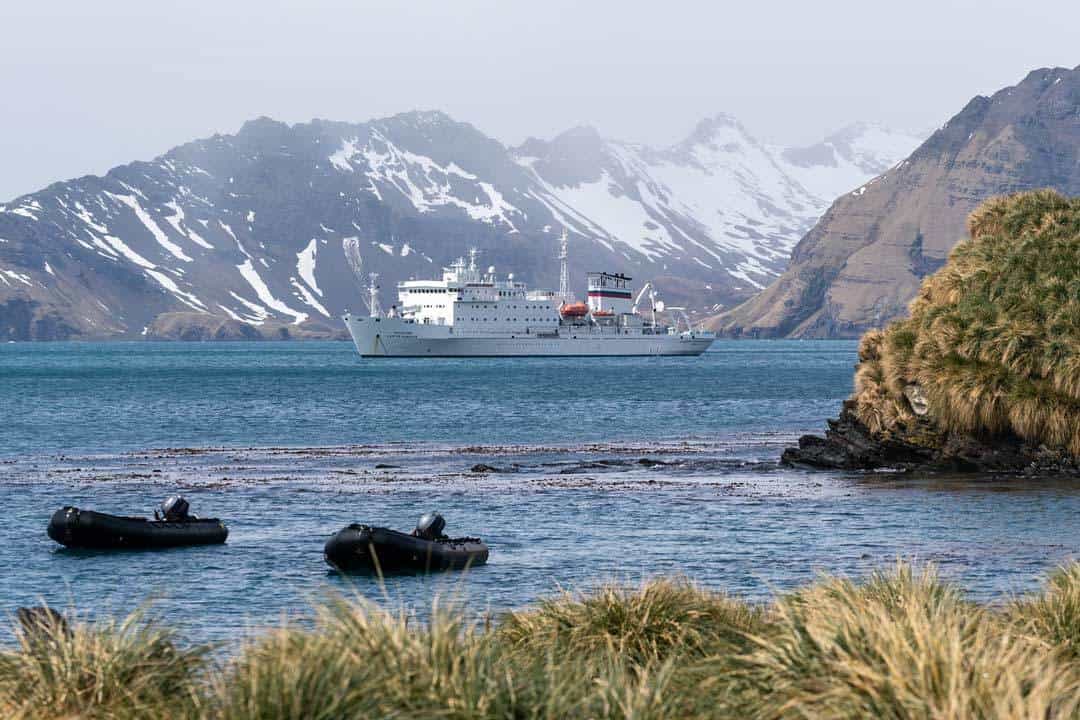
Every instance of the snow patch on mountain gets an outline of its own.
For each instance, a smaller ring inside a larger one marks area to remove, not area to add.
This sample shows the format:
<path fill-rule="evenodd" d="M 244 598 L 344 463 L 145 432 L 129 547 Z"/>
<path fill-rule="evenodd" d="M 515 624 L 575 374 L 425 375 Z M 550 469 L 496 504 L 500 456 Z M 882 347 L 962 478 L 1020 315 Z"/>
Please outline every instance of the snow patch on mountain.
<path fill-rule="evenodd" d="M 305 286 L 294 278 L 290 278 L 290 282 L 297 292 L 302 302 L 315 309 L 327 318 L 331 317 L 329 312 L 325 308 L 311 293 Z"/>
<path fill-rule="evenodd" d="M 117 237 L 109 235 L 105 235 L 104 240 L 109 244 L 110 252 L 118 253 L 140 267 L 147 269 L 153 269 L 157 266 L 132 249 L 125 243 Z"/>
<path fill-rule="evenodd" d="M 75 216 L 93 230 L 104 235 L 109 232 L 108 227 L 102 224 L 98 224 L 91 215 L 80 202 L 76 201 L 75 204 L 76 211 Z"/>
<path fill-rule="evenodd" d="M 300 276 L 307 285 L 316 293 L 321 297 L 323 293 L 316 282 L 315 275 L 316 257 L 318 240 L 313 237 L 304 249 L 297 253 L 297 270 Z"/>
<path fill-rule="evenodd" d="M 252 314 L 244 320 L 257 325 L 262 324 L 270 315 L 267 309 L 256 303 L 250 301 L 230 290 L 229 295 L 247 309 Z"/>
<path fill-rule="evenodd" d="M 148 268 L 144 271 L 181 302 L 195 310 L 203 312 L 207 311 L 205 305 L 193 294 L 184 291 L 180 289 L 176 282 L 163 273 L 157 270 Z"/>
<path fill-rule="evenodd" d="M 0 268 L 0 280 L 9 285 L 13 282 L 19 282 L 29 286 L 33 284 L 29 275 L 24 274 L 11 270 L 7 270 Z"/>
<path fill-rule="evenodd" d="M 106 192 L 109 196 L 129 207 L 140 221 L 160 245 L 177 258 L 186 262 L 191 262 L 192 258 L 185 254 L 181 248 L 170 240 L 167 235 L 157 224 L 149 213 L 143 208 L 134 195 L 120 195 Z"/>
<path fill-rule="evenodd" d="M 174 214 L 165 218 L 179 235 L 186 237 L 196 244 L 206 249 L 214 249 L 213 245 L 209 243 L 197 233 L 189 228 L 184 222 L 185 218 L 185 212 L 175 200 L 168 202 L 164 205 L 172 210 Z"/>
<path fill-rule="evenodd" d="M 308 314 L 294 310 L 285 303 L 279 300 L 274 296 L 253 265 L 249 258 L 241 264 L 236 266 L 241 275 L 245 279 L 255 292 L 259 300 L 270 308 L 280 313 L 294 318 L 294 324 L 300 323 L 307 319 Z"/>

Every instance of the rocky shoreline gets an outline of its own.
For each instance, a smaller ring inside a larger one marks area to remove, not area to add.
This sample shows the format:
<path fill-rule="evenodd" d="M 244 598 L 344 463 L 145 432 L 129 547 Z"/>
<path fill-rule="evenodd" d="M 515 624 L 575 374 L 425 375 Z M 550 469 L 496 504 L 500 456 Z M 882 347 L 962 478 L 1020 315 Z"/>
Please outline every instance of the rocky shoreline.
<path fill-rule="evenodd" d="M 854 400 L 844 402 L 839 418 L 828 420 L 825 436 L 805 435 L 800 438 L 797 447 L 788 448 L 782 453 L 781 463 L 788 466 L 835 470 L 880 470 L 981 473 L 1004 473 L 1034 475 L 1080 474 L 1080 464 L 1067 453 L 1028 443 L 1013 435 L 984 438 L 940 431 L 930 420 L 922 418 L 890 433 L 875 435 L 856 417 Z"/>

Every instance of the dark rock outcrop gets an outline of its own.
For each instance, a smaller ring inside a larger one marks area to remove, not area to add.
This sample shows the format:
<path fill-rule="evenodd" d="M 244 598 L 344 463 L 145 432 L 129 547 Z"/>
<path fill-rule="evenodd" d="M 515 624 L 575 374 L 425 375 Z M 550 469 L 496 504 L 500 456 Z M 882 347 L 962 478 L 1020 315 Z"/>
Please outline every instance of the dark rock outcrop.
<path fill-rule="evenodd" d="M 60 312 L 40 302 L 26 298 L 14 297 L 0 304 L 0 341 L 23 341 L 66 340 L 79 335 L 79 329 L 70 323 Z"/>
<path fill-rule="evenodd" d="M 876 436 L 854 415 L 854 401 L 846 401 L 838 418 L 828 421 L 825 437 L 806 435 L 800 438 L 798 446 L 784 450 L 781 461 L 784 465 L 839 470 L 890 470 L 978 473 L 1019 473 L 1042 474 L 1080 472 L 1076 461 L 1063 452 L 1029 444 L 1013 435 L 983 439 L 972 435 L 941 433 L 929 420 L 919 420 L 901 431 Z"/>
<path fill-rule="evenodd" d="M 257 326 L 229 318 L 202 313 L 173 312 L 160 314 L 147 328 L 146 338 L 152 340 L 187 341 L 192 342 L 262 340 L 348 340 L 347 331 L 326 324 L 308 321 L 295 326 L 269 321 Z"/>

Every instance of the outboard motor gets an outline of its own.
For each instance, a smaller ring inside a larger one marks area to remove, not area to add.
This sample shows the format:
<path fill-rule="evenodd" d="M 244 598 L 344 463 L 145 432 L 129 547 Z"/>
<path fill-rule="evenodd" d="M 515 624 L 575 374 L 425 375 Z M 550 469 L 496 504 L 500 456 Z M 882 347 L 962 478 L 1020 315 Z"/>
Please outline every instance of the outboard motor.
<path fill-rule="evenodd" d="M 182 496 L 176 495 L 167 498 L 161 505 L 161 516 L 163 520 L 170 522 L 182 522 L 190 519 L 189 512 L 189 503 Z"/>
<path fill-rule="evenodd" d="M 442 532 L 446 524 L 445 519 L 437 512 L 428 512 L 421 516 L 418 522 L 413 534 L 418 537 L 428 540 L 435 540 L 443 537 Z"/>

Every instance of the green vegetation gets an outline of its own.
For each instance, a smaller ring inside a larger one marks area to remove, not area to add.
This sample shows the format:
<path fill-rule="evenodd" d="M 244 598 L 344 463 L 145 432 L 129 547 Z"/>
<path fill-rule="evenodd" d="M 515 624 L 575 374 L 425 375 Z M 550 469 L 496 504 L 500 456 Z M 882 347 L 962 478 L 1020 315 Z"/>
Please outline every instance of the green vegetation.
<path fill-rule="evenodd" d="M 461 612 L 435 607 L 430 623 L 383 611 L 368 602 L 332 598 L 316 608 L 314 624 L 273 629 L 212 661 L 209 647 L 181 649 L 175 638 L 140 613 L 118 623 L 19 630 L 17 646 L 0 651 L 0 717 L 20 719 L 177 718 L 232 720 L 383 718 L 1001 718 L 1010 717 L 1073 718 L 1080 716 L 1080 562 L 1058 569 L 1038 594 L 990 607 L 968 601 L 957 587 L 941 580 L 932 568 L 901 563 L 860 583 L 831 576 L 758 607 L 675 580 L 655 580 L 633 589 L 609 585 L 583 596 L 564 594 L 491 622 L 469 622 Z"/>
<path fill-rule="evenodd" d="M 856 380 L 855 413 L 874 432 L 906 434 L 918 423 L 909 398 L 913 391 L 925 397 L 930 421 L 941 431 L 990 436 L 1014 434 L 1034 446 L 1043 445 L 1080 457 L 1080 199 L 1067 199 L 1051 191 L 1036 191 L 988 201 L 969 217 L 969 239 L 957 245 L 945 266 L 925 280 L 907 318 L 863 337 Z"/>

